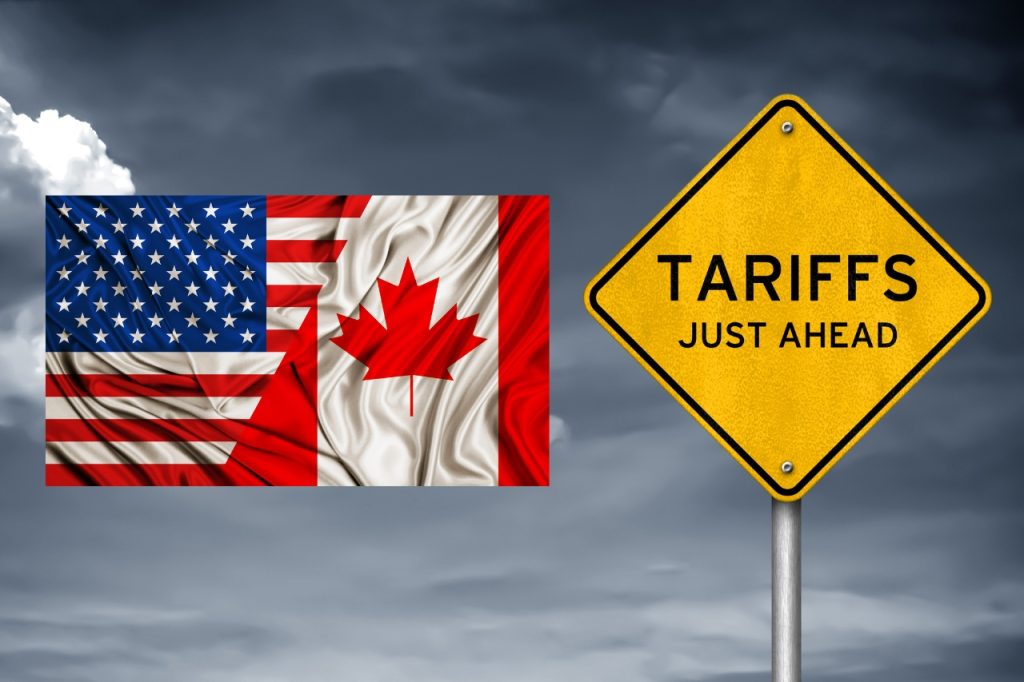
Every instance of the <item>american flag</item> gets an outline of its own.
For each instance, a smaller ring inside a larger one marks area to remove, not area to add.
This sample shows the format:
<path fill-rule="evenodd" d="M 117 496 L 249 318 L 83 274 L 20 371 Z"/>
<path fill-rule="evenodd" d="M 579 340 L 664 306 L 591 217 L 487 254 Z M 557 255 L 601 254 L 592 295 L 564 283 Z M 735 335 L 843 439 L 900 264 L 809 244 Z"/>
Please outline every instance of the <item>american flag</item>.
<path fill-rule="evenodd" d="M 290 281 L 287 264 L 335 261 L 344 243 L 336 240 L 267 239 L 267 204 L 286 207 L 298 200 L 317 213 L 336 216 L 358 214 L 367 197 L 269 197 L 261 196 L 50 196 L 46 208 L 46 449 L 48 483 L 266 483 L 315 484 L 315 416 L 302 399 L 317 382 L 298 347 L 286 363 L 295 371 L 280 372 L 320 287 Z M 268 265 L 279 268 L 278 283 L 268 284 Z M 256 413 L 262 399 L 262 418 Z"/>

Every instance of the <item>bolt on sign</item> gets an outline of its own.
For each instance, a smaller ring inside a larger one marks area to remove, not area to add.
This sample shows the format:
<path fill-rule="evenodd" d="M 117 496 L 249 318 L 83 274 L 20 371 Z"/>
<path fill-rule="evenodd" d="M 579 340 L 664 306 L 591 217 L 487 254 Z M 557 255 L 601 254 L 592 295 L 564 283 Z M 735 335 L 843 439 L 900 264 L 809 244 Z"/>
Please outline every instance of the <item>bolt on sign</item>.
<path fill-rule="evenodd" d="M 801 99 L 787 94 L 772 100 L 589 284 L 584 299 L 591 313 L 719 442 L 776 499 L 799 500 L 989 308 L 990 292 L 979 276 Z"/>

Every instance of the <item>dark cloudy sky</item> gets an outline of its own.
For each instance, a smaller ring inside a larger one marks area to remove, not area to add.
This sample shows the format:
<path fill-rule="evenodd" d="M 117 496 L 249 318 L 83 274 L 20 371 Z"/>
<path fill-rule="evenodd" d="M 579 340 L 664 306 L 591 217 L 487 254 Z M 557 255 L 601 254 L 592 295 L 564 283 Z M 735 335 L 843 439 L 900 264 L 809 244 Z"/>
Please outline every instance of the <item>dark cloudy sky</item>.
<path fill-rule="evenodd" d="M 804 98 L 986 278 L 995 295 L 991 313 L 809 494 L 804 503 L 804 617 L 807 680 L 1003 682 L 1024 679 L 1024 361 L 1021 318 L 1024 40 L 1010 3 L 651 3 L 414 0 L 376 3 L 0 2 L 0 133 L 0 680 L 246 680 L 615 680 L 734 682 L 768 679 L 770 617 L 769 498 L 586 314 L 580 296 L 588 278 L 774 95 L 791 90 Z M 75 191 L 103 181 L 144 193 L 549 193 L 552 197 L 552 406 L 558 438 L 552 453 L 553 486 L 546 490 L 45 490 L 42 485 L 42 191 Z M 35 158 L 25 151 L 34 134 L 67 136 L 66 159 Z"/>

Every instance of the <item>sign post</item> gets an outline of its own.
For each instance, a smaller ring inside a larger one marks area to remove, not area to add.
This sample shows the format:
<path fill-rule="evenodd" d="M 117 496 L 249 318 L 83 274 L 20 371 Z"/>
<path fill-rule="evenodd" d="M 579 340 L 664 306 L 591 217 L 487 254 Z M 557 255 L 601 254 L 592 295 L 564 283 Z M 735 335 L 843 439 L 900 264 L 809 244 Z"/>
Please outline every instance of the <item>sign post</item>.
<path fill-rule="evenodd" d="M 772 498 L 772 682 L 800 682 L 801 676 L 801 501 L 783 502 Z"/>
<path fill-rule="evenodd" d="M 590 282 L 583 298 L 590 313 L 723 447 L 773 498 L 773 669 L 776 682 L 800 680 L 800 498 L 988 311 L 991 295 L 983 280 L 800 98 L 785 94 L 774 99 L 642 230 Z"/>

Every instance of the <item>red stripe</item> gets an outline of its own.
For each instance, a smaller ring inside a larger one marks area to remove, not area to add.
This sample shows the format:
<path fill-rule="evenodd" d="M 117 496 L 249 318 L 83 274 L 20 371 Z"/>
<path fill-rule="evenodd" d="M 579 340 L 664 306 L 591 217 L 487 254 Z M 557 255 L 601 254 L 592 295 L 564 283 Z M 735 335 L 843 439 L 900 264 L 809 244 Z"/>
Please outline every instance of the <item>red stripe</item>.
<path fill-rule="evenodd" d="M 317 297 L 322 285 L 267 285 L 267 306 L 282 307 L 317 306 Z"/>
<path fill-rule="evenodd" d="M 499 486 L 549 485 L 549 201 L 547 196 L 500 196 L 499 201 L 499 344 L 499 449 L 498 454 Z"/>
<path fill-rule="evenodd" d="M 344 240 L 267 240 L 267 262 L 336 262 L 340 255 L 346 243 Z"/>
<path fill-rule="evenodd" d="M 287 352 L 291 346 L 298 337 L 298 330 L 267 330 L 267 352 Z"/>
<path fill-rule="evenodd" d="M 267 195 L 266 213 L 268 218 L 301 217 L 360 217 L 368 204 L 370 195 Z"/>
<path fill-rule="evenodd" d="M 45 467 L 46 486 L 216 486 L 315 485 L 315 480 L 281 480 L 265 477 L 264 472 L 251 470 L 230 461 L 224 465 L 198 464 L 95 464 L 47 463 Z M 261 453 L 270 458 L 274 458 L 274 452 Z"/>
<path fill-rule="evenodd" d="M 152 374 L 130 375 L 93 374 L 61 375 L 47 374 L 45 396 L 50 397 L 111 397 L 134 396 L 167 396 L 171 397 L 214 396 L 220 397 L 239 396 L 259 397 L 270 379 L 269 375 L 220 375 L 216 374 L 182 375 Z"/>
<path fill-rule="evenodd" d="M 47 463 L 45 467 L 46 486 L 82 486 L 86 485 L 125 486 L 157 485 L 164 486 L 233 485 L 260 485 L 264 483 L 254 476 L 238 479 L 224 467 L 213 465 L 183 464 L 170 465 L 166 464 L 152 465 L 130 464 L 96 464 L 88 465 Z"/>
<path fill-rule="evenodd" d="M 46 419 L 45 424 L 45 441 L 225 441 L 238 440 L 245 427 L 245 422 L 230 420 L 172 419 Z"/>

